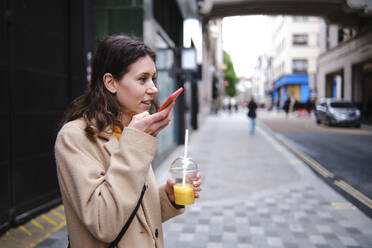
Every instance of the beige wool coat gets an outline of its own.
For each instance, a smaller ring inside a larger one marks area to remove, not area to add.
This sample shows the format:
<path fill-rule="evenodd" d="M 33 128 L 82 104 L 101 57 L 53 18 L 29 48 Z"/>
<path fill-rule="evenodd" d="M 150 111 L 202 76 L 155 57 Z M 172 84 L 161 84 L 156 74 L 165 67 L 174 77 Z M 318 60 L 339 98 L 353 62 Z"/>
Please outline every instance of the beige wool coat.
<path fill-rule="evenodd" d="M 105 247 L 115 239 L 135 207 L 144 184 L 148 186 L 141 204 L 136 215 L 127 231 L 117 247 L 124 248 L 146 248 L 151 247 L 164 248 L 163 239 L 162 222 L 183 212 L 184 208 L 176 209 L 167 196 L 163 187 L 158 188 L 151 165 L 158 143 L 156 138 L 143 132 L 125 127 L 119 141 L 109 129 L 99 134 L 96 143 L 90 141 L 84 131 L 86 124 L 82 119 L 66 123 L 59 132 L 55 145 L 55 153 L 57 165 L 57 173 L 65 211 L 70 242 L 72 248 L 98 248 Z"/>

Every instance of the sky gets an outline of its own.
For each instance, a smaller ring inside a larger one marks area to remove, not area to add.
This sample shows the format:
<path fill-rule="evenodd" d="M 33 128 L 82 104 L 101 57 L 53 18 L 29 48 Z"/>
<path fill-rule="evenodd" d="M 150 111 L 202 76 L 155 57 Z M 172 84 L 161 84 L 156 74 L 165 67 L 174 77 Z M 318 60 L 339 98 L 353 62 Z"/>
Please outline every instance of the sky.
<path fill-rule="evenodd" d="M 223 48 L 230 56 L 234 66 L 235 71 L 238 77 L 244 76 L 247 77 L 251 77 L 255 66 L 256 65 L 258 56 L 266 52 L 267 54 L 268 45 L 270 41 L 268 37 L 269 31 L 267 22 L 269 17 L 260 15 L 256 15 L 254 16 L 236 16 L 223 18 L 222 34 L 223 44 Z"/>

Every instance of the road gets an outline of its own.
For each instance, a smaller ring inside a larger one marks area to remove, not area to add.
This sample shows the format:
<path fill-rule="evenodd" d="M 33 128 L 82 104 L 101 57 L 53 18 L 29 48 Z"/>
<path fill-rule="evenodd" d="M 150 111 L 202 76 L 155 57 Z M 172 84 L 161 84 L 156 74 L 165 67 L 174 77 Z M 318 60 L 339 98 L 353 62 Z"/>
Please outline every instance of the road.
<path fill-rule="evenodd" d="M 273 112 L 262 112 L 259 119 L 275 133 L 280 138 L 293 146 L 320 164 L 329 171 L 334 174 L 335 179 L 344 181 L 363 194 L 370 199 L 372 198 L 372 132 L 371 130 L 351 128 L 335 127 L 329 127 L 322 125 L 317 125 L 313 117 L 309 116 L 304 116 L 292 115 L 287 118 L 281 113 Z M 369 215 L 371 216 L 371 209 L 367 208 L 362 204 L 348 194 L 343 192 L 345 196 Z"/>

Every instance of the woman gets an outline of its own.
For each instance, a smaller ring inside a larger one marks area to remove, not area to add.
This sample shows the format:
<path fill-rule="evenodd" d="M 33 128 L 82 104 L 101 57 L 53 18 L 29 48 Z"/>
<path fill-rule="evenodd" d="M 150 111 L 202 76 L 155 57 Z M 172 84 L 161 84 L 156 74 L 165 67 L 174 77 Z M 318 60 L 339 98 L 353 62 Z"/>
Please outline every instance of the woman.
<path fill-rule="evenodd" d="M 255 102 L 253 97 L 252 96 L 248 104 L 248 112 L 247 114 L 250 119 L 250 133 L 253 134 L 254 134 L 255 128 L 255 122 L 256 114 L 257 104 Z"/>
<path fill-rule="evenodd" d="M 100 43 L 92 62 L 92 78 L 90 88 L 86 93 L 76 99 L 66 113 L 56 141 L 55 148 L 58 177 L 64 205 L 71 247 L 105 247 L 115 239 L 124 226 L 139 200 L 143 185 L 147 189 L 134 218 L 117 247 L 163 247 L 163 235 L 161 223 L 183 212 L 184 206 L 175 205 L 173 188 L 174 180 L 169 179 L 166 184 L 158 188 L 154 174 L 150 164 L 154 156 L 158 142 L 156 136 L 170 122 L 173 112 L 174 103 L 159 113 L 151 114 L 147 111 L 153 106 L 158 90 L 155 85 L 156 72 L 155 63 L 156 57 L 154 52 L 140 41 L 123 36 L 110 36 Z M 201 183 L 200 174 L 194 183 L 195 197 L 199 197 L 198 193 Z"/>

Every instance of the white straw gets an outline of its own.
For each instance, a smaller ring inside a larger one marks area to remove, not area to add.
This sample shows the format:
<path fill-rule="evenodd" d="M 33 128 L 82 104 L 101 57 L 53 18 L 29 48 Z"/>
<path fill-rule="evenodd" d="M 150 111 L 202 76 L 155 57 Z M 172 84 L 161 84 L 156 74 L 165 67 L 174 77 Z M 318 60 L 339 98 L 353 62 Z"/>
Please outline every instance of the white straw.
<path fill-rule="evenodd" d="M 186 171 L 184 167 L 183 174 L 182 183 L 183 189 L 185 187 L 186 179 Z"/>
<path fill-rule="evenodd" d="M 188 141 L 188 129 L 186 129 L 185 132 L 185 143 L 184 156 L 185 160 L 187 157 Z M 183 170 L 183 176 L 182 183 L 183 187 L 185 186 L 186 176 L 186 163 L 184 163 Z"/>
<path fill-rule="evenodd" d="M 188 129 L 186 129 L 185 132 L 185 146 L 184 153 L 184 157 L 187 158 L 188 143 Z"/>

